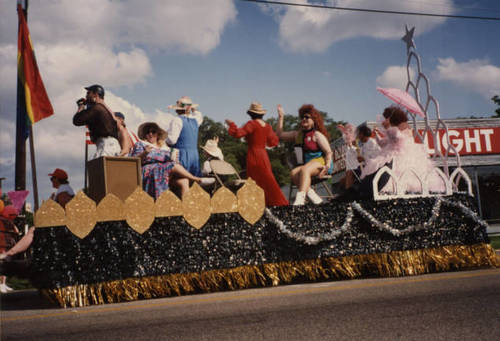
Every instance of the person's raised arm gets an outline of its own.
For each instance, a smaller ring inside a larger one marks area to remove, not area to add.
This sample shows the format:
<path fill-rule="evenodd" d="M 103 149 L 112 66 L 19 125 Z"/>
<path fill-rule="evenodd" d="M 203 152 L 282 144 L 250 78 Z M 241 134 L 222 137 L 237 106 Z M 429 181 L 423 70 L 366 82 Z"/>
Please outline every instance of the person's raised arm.
<path fill-rule="evenodd" d="M 281 105 L 282 104 L 278 104 L 277 109 L 279 118 L 278 120 L 278 124 L 276 133 L 278 137 L 280 140 L 289 141 L 293 141 L 295 140 L 297 135 L 297 131 L 283 131 L 283 126 L 285 113 Z"/>
<path fill-rule="evenodd" d="M 242 128 L 238 128 L 236 124 L 232 120 L 226 119 L 225 121 L 228 126 L 229 126 L 228 131 L 229 135 L 233 136 L 231 137 L 239 138 L 243 137 L 247 135 L 253 131 L 253 125 L 248 122 Z"/>
<path fill-rule="evenodd" d="M 80 100 L 78 101 L 77 102 L 78 108 L 73 118 L 73 124 L 76 126 L 80 126 L 87 125 L 87 122 L 92 118 L 94 114 L 94 110 L 92 110 L 92 108 L 85 109 L 85 102 L 81 100 Z"/>

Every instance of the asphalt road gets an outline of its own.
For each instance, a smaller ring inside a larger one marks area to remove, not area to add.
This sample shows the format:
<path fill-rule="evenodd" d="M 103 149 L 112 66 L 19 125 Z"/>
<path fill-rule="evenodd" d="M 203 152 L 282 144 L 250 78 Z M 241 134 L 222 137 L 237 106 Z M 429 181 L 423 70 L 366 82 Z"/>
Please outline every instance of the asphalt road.
<path fill-rule="evenodd" d="M 491 340 L 500 339 L 500 268 L 473 271 L 446 273 L 401 278 L 369 279 L 286 286 L 150 300 L 73 309 L 62 309 L 51 306 L 39 298 L 35 291 L 19 292 L 2 296 L 1 340 L 249 340 Z"/>

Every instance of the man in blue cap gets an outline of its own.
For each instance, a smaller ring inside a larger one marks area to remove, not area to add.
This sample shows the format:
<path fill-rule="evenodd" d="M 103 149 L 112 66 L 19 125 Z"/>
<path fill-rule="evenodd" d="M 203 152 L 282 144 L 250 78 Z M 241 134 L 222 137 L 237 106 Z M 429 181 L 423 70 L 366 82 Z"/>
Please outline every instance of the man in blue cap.
<path fill-rule="evenodd" d="M 93 159 L 103 156 L 118 156 L 122 149 L 118 140 L 118 134 L 119 126 L 113 112 L 108 108 L 104 102 L 104 90 L 102 86 L 96 84 L 85 88 L 87 90 L 86 99 L 82 98 L 77 101 L 78 109 L 73 118 L 74 125 L 79 126 L 88 126 L 91 140 L 96 144 L 96 152 Z"/>

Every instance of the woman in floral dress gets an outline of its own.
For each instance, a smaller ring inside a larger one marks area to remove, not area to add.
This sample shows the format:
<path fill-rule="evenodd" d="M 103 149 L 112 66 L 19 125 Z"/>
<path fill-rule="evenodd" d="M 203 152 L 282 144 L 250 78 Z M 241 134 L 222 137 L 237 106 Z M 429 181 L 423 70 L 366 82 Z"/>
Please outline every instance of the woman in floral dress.
<path fill-rule="evenodd" d="M 181 196 L 189 190 L 189 182 L 192 181 L 202 183 L 204 180 L 191 174 L 181 165 L 174 162 L 171 158 L 170 148 L 165 144 L 166 132 L 153 122 L 146 122 L 141 125 L 138 130 L 139 141 L 134 146 L 129 156 L 136 156 L 141 158 L 142 167 L 143 189 L 155 199 L 159 197 L 161 193 L 169 189 L 169 185 L 172 184 L 179 187 L 181 192 Z"/>

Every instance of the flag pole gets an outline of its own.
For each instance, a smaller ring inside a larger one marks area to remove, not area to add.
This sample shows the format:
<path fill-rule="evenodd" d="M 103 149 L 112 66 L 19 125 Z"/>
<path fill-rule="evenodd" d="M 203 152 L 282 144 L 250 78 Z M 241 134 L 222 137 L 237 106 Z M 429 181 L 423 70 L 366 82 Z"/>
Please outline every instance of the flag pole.
<path fill-rule="evenodd" d="M 24 99 L 19 97 L 23 94 L 22 88 L 23 86 L 20 81 L 20 77 L 17 77 L 17 98 L 16 139 L 16 149 L 15 172 L 15 190 L 26 190 L 26 140 L 25 136 L 26 122 L 26 115 L 20 113 Z M 27 9 L 23 7 L 23 11 L 26 18 L 27 18 Z M 22 5 L 22 0 L 17 3 Z M 18 29 L 18 36 L 19 34 L 19 27 Z M 26 2 L 26 6 L 27 8 L 27 0 Z"/>
<path fill-rule="evenodd" d="M 30 140 L 29 138 L 30 144 L 30 156 L 32 172 L 33 196 L 34 194 L 34 207 L 35 211 L 37 211 L 39 207 L 38 188 L 37 184 L 36 163 L 35 159 L 34 142 L 33 128 L 30 124 Z"/>
<path fill-rule="evenodd" d="M 34 207 L 35 211 L 38 210 L 39 206 L 38 189 L 37 182 L 36 165 L 34 145 L 34 139 L 33 126 L 34 125 L 30 124 L 29 129 L 29 139 L 30 153 L 30 157 L 32 176 L 32 181 L 34 201 Z M 25 0 L 25 7 L 23 11 L 27 22 L 28 20 L 28 10 L 29 0 Z"/>
<path fill-rule="evenodd" d="M 88 194 L 88 187 L 87 189 L 88 181 L 88 170 L 87 166 L 88 156 L 88 145 L 86 140 L 85 142 L 85 153 L 84 178 L 84 192 L 87 196 Z"/>
<path fill-rule="evenodd" d="M 53 115 L 53 109 L 45 89 L 36 61 L 31 41 L 27 24 L 28 0 L 18 0 L 17 4 L 19 21 L 18 38 L 18 71 L 16 140 L 16 190 L 25 190 L 26 186 L 26 138 L 30 137 L 30 151 L 32 171 L 32 180 L 35 204 L 35 209 L 38 209 L 38 193 L 36 173 L 36 166 L 34 148 L 34 137 L 32 125 L 40 120 Z"/>

